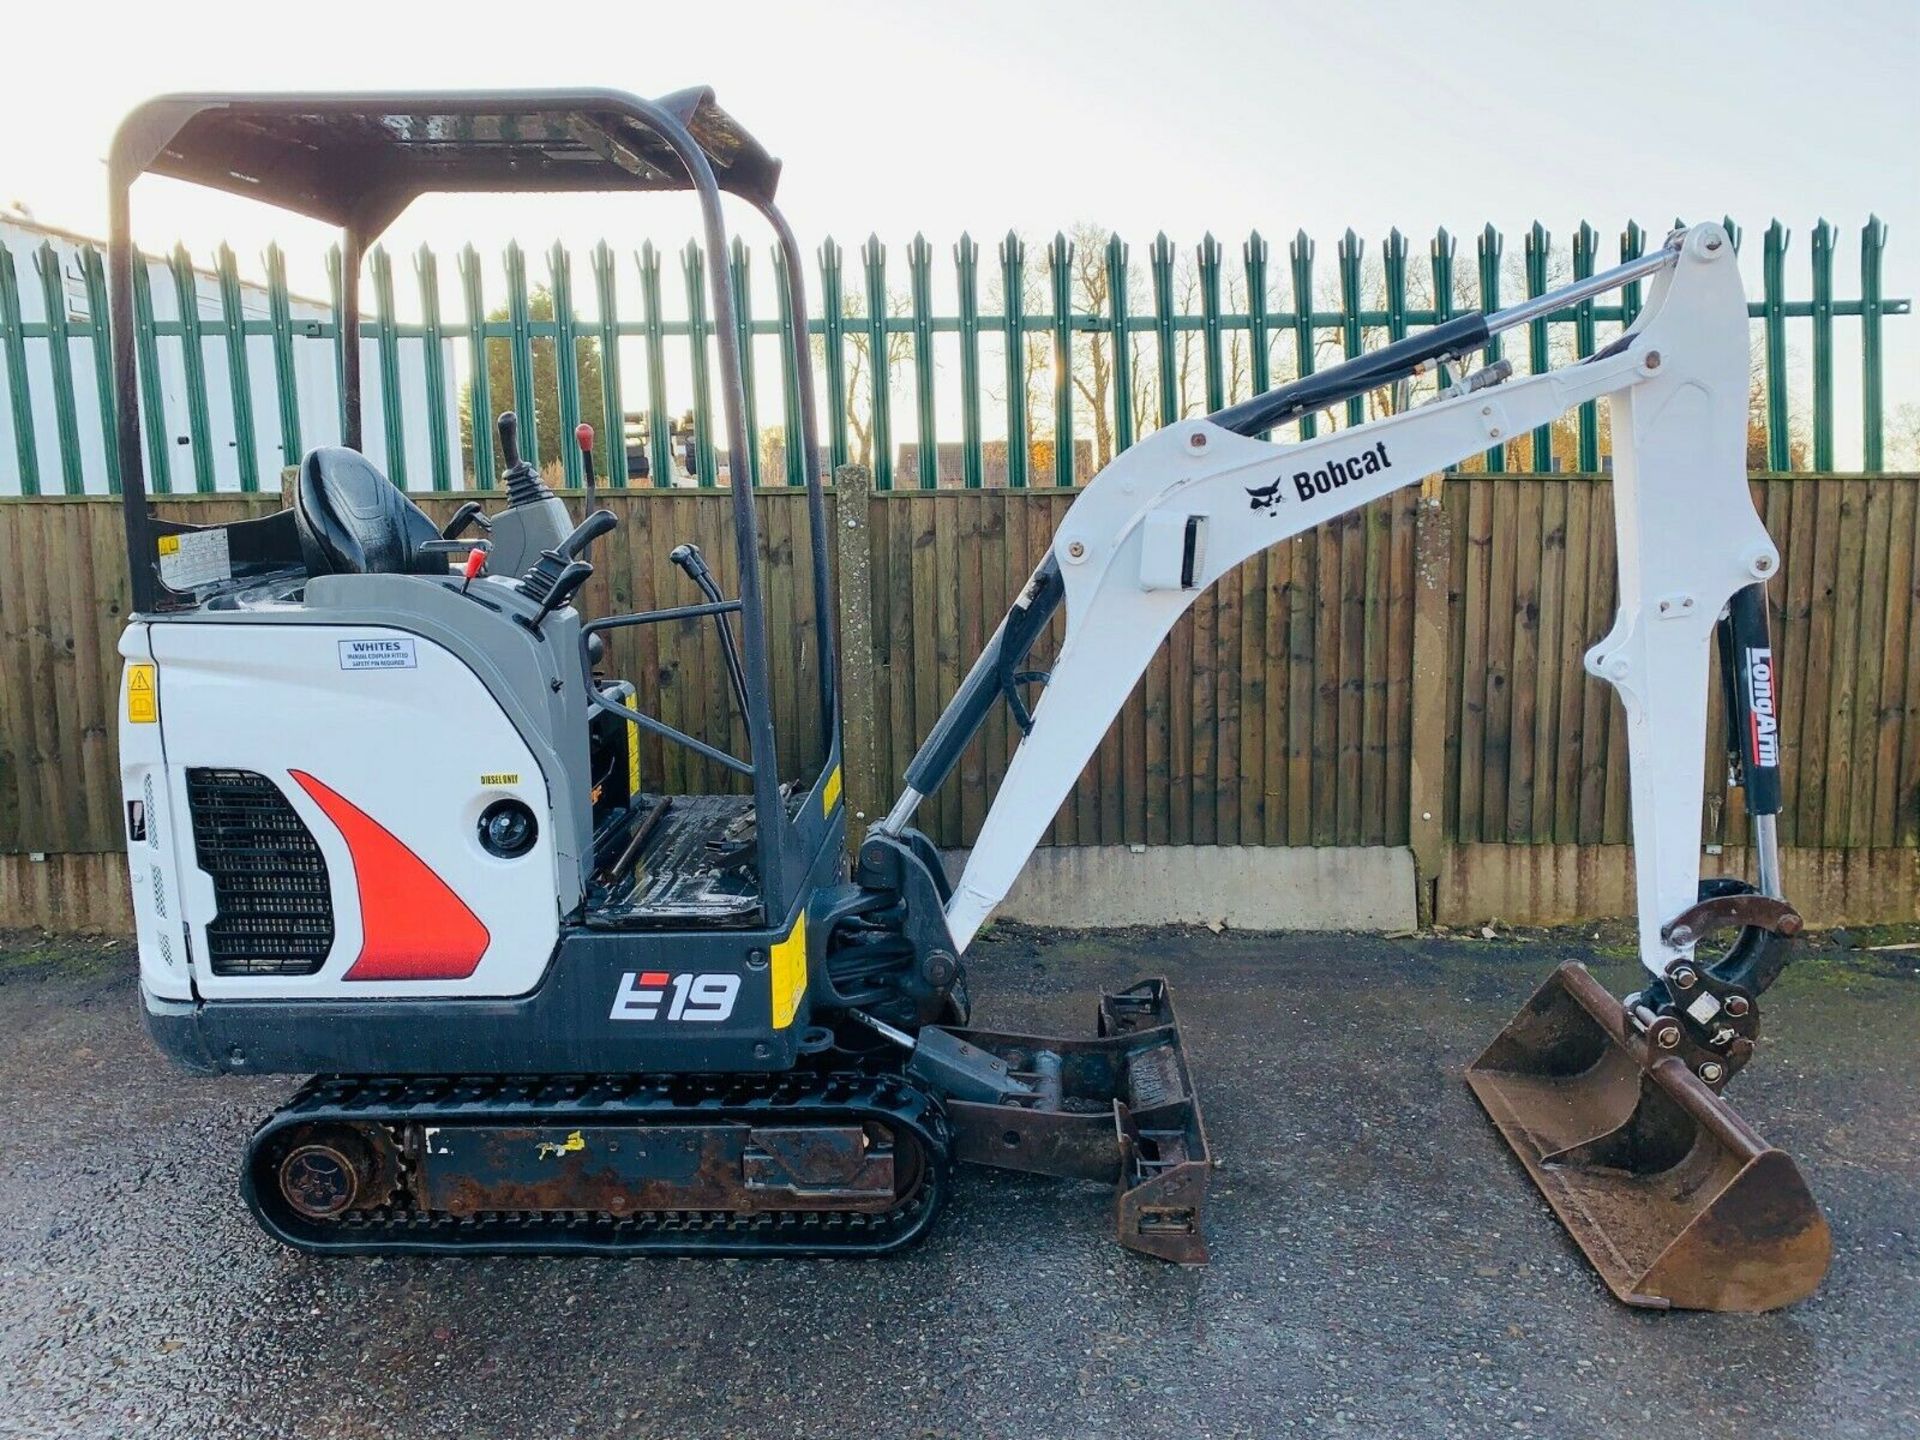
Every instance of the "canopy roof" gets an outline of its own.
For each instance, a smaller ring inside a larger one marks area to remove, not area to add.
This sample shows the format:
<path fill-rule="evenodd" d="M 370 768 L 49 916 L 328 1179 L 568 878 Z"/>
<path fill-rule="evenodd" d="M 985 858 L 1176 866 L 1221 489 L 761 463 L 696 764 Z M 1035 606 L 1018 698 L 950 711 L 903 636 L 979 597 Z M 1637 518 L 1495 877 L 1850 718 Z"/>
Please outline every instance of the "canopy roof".
<path fill-rule="evenodd" d="M 114 184 L 128 187 L 142 173 L 161 174 L 249 197 L 352 230 L 362 242 L 370 241 L 421 194 L 432 192 L 654 191 L 696 188 L 687 165 L 659 131 L 662 120 L 686 130 L 710 165 L 719 187 L 766 207 L 773 200 L 780 164 L 716 103 L 711 89 L 695 87 L 651 101 L 614 90 L 583 89 L 476 92 L 205 93 L 161 96 L 130 113 L 115 137 L 110 163 Z"/>

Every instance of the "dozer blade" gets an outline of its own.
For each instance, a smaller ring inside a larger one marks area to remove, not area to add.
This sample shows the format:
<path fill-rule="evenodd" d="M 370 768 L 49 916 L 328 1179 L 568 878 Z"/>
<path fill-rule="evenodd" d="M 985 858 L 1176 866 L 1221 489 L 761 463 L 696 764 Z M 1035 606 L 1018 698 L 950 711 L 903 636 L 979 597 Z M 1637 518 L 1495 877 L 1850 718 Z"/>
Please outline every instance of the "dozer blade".
<path fill-rule="evenodd" d="M 1618 1298 L 1633 1306 L 1751 1312 L 1775 1309 L 1811 1294 L 1829 1267 L 1832 1245 L 1828 1226 L 1791 1157 L 1767 1144 L 1679 1058 L 1657 1050 L 1629 1024 L 1624 1007 L 1580 965 L 1561 965 L 1466 1072 L 1473 1092 L 1565 1226 Z"/>
<path fill-rule="evenodd" d="M 1101 997 L 1096 1038 L 1068 1039 L 968 1030 L 951 1033 L 999 1060 L 1032 1090 L 1017 1106 L 950 1099 L 946 1106 L 958 1159 L 997 1168 L 1093 1181 L 1114 1186 L 1115 1238 L 1125 1248 L 1185 1266 L 1205 1265 L 1208 1256 L 1202 1223 L 1212 1160 L 1166 980 L 1153 978 Z"/>

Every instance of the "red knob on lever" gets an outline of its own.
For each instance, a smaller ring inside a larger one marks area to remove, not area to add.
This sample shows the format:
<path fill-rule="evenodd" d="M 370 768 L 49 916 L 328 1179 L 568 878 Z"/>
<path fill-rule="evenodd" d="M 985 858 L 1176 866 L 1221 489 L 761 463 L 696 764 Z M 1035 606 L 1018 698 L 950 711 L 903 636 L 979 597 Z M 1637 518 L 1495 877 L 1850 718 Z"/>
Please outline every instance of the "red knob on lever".
<path fill-rule="evenodd" d="M 596 481 L 593 452 L 594 431 L 591 425 L 583 422 L 576 427 L 575 437 L 582 456 L 584 471 L 584 484 L 588 510 L 593 506 Z"/>
<path fill-rule="evenodd" d="M 484 569 L 488 556 L 486 549 L 476 548 L 469 553 L 463 567 L 463 579 L 469 585 Z"/>

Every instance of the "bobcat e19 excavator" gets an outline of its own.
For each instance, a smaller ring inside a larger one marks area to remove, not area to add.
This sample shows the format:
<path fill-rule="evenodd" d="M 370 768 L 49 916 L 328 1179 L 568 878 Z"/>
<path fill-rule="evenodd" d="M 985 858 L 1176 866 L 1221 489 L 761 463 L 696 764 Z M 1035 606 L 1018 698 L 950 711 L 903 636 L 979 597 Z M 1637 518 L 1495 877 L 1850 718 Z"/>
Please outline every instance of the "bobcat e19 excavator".
<path fill-rule="evenodd" d="M 1800 919 L 1782 897 L 1776 838 L 1778 736 L 1764 588 L 1779 561 L 1744 485 L 1749 319 L 1731 242 L 1713 223 L 1675 232 L 1655 252 L 1497 314 L 1469 314 L 1136 443 L 1092 480 L 912 763 L 900 799 L 847 860 L 830 604 L 815 623 L 824 753 L 783 774 L 770 701 L 770 643 L 753 494 L 743 465 L 730 467 L 739 595 L 727 599 L 695 550 L 674 552 L 700 597 L 662 610 L 588 618 L 575 606 L 611 512 L 572 517 L 517 454 L 513 420 L 501 417 L 506 505 L 489 517 L 468 503 L 442 533 L 360 454 L 360 347 L 340 349 L 346 445 L 306 455 L 287 511 L 212 527 L 160 520 L 147 504 L 134 342 L 130 189 L 149 171 L 261 199 L 343 228 L 341 325 L 356 335 L 362 250 L 422 192 L 692 191 L 709 255 L 726 254 L 723 194 L 759 210 L 774 229 L 799 336 L 806 336 L 801 251 L 772 201 L 779 164 L 702 90 L 651 101 L 607 90 L 496 93 L 176 96 L 134 110 L 112 149 L 111 320 L 133 612 L 121 643 L 120 758 L 146 1026 L 165 1053 L 201 1071 L 316 1075 L 252 1137 L 242 1192 L 268 1233 L 308 1252 L 873 1255 L 911 1244 L 934 1222 L 958 1160 L 1112 1184 L 1120 1243 L 1175 1262 L 1201 1263 L 1209 1149 L 1167 986 L 1153 979 L 1100 999 L 1095 1036 L 1059 1039 L 968 1030 L 963 959 L 1169 630 L 1202 591 L 1256 553 L 1600 397 L 1611 402 L 1620 612 L 1586 667 L 1620 694 L 1628 721 L 1642 988 L 1617 1001 L 1576 965 L 1561 968 L 1470 1069 L 1472 1089 L 1570 1231 L 1620 1298 L 1639 1305 L 1762 1310 L 1810 1293 L 1830 1256 L 1828 1228 L 1793 1164 L 1736 1118 L 1718 1093 L 1753 1053 L 1759 1008 Z M 609 631 L 675 621 L 717 626 L 751 753 L 744 760 L 647 714 L 633 684 L 604 672 Z M 1001 702 L 1024 735 L 958 881 L 911 818 Z M 1621 338 L 1580 363 L 1523 379 L 1498 363 L 1465 374 L 1491 335 L 1643 282 L 1645 303 Z M 1717 636 L 1733 773 L 1754 819 L 1758 882 L 1699 877 L 1709 674 Z M 1274 444 L 1267 432 L 1439 364 L 1460 376 L 1429 403 L 1308 440 Z M 641 732 L 687 747 L 743 781 L 736 794 L 652 794 L 635 759 Z M 827 530 L 808 347 L 788 339 L 799 388 L 814 592 L 828 594 Z M 746 454 L 741 357 L 726 267 L 714 265 L 710 301 L 729 455 Z M 1065 623 L 1049 674 L 1022 668 L 1058 611 Z"/>

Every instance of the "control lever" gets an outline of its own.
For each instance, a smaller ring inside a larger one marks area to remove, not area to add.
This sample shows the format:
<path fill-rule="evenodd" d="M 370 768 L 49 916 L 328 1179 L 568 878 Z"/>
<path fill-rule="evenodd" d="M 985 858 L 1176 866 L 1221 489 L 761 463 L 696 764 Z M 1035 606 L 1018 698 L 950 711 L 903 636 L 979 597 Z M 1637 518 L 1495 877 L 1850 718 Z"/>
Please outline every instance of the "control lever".
<path fill-rule="evenodd" d="M 540 601 L 540 607 L 530 623 L 530 628 L 537 634 L 546 617 L 572 599 L 593 573 L 593 566 L 586 561 L 575 560 L 565 563 Z M 555 552 L 546 552 L 542 559 L 552 556 Z"/>
<path fill-rule="evenodd" d="M 521 456 L 518 441 L 518 419 L 513 411 L 505 411 L 498 416 L 497 423 L 501 454 L 507 466 L 501 478 L 508 494 L 510 506 L 533 505 L 552 497 L 533 464 Z"/>
<path fill-rule="evenodd" d="M 471 541 L 443 538 L 421 542 L 416 548 L 420 553 L 446 554 L 450 555 L 467 551 L 461 570 L 463 579 L 461 594 L 465 594 L 472 583 L 484 570 L 491 550 L 492 542 L 484 538 Z"/>
<path fill-rule="evenodd" d="M 558 553 L 566 558 L 587 559 L 586 552 L 594 540 L 616 528 L 619 522 L 618 518 L 611 510 L 597 509 L 592 512 L 563 540 L 558 548 Z"/>
<path fill-rule="evenodd" d="M 524 464 L 519 453 L 517 435 L 518 420 L 514 411 L 502 411 L 496 421 L 502 458 L 509 473 L 518 469 Z"/>
<path fill-rule="evenodd" d="M 691 543 L 682 543 L 670 553 L 669 560 L 684 572 L 710 603 L 723 603 L 723 596 L 699 548 Z M 743 716 L 748 713 L 747 683 L 735 639 L 724 613 L 712 616 L 717 629 L 735 697 Z"/>
<path fill-rule="evenodd" d="M 537 602 L 541 607 L 531 623 L 536 633 L 546 615 L 571 600 L 593 572 L 592 564 L 579 557 L 593 540 L 617 527 L 619 519 L 612 512 L 602 509 L 589 514 L 557 547 L 542 552 L 540 558 L 518 583 L 520 593 Z"/>
<path fill-rule="evenodd" d="M 485 570 L 491 548 L 491 542 L 481 539 L 469 554 L 462 571 L 463 577 L 461 592 L 465 596 L 473 581 Z"/>
<path fill-rule="evenodd" d="M 485 515 L 481 502 L 469 501 L 461 505 L 439 534 L 443 540 L 454 540 L 470 525 L 476 524 L 484 531 L 491 531 L 493 522 Z"/>
<path fill-rule="evenodd" d="M 584 502 L 587 510 L 591 513 L 596 505 L 596 480 L 593 451 L 594 431 L 590 424 L 583 422 L 576 427 L 575 438 L 581 454 L 584 472 Z"/>

